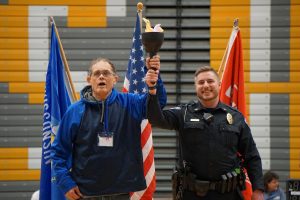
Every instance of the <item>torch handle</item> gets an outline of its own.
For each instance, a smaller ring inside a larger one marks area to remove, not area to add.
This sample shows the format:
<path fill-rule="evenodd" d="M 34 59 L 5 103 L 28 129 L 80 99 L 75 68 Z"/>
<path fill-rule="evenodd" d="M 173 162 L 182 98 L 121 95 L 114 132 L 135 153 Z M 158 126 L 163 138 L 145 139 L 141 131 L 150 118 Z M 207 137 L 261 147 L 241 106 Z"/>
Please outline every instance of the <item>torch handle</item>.
<path fill-rule="evenodd" d="M 158 70 L 156 68 L 152 67 L 149 68 L 155 71 Z M 152 81 L 151 83 L 154 85 L 156 85 L 156 82 Z"/>
<path fill-rule="evenodd" d="M 153 58 L 156 54 L 157 56 L 157 52 L 149 52 L 150 59 L 151 58 Z"/>
<path fill-rule="evenodd" d="M 150 59 L 153 58 L 156 54 L 157 56 L 157 52 L 155 52 L 151 51 L 152 52 L 149 52 Z M 149 68 L 155 71 L 158 70 L 156 68 L 152 67 Z M 154 85 L 156 85 L 156 82 L 150 82 Z"/>

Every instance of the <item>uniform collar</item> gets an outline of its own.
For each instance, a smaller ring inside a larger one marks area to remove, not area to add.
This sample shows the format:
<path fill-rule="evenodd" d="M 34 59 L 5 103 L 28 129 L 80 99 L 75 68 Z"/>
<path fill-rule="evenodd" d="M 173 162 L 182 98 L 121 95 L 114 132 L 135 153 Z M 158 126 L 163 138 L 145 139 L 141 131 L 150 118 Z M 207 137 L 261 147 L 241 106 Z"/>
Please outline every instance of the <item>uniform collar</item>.
<path fill-rule="evenodd" d="M 195 101 L 191 102 L 191 108 L 192 112 L 200 112 L 207 109 L 204 107 L 203 106 L 200 102 L 199 100 L 193 100 Z M 220 110 L 226 112 L 228 112 L 228 110 L 226 105 L 219 101 L 217 105 L 213 110 L 215 111 Z"/>

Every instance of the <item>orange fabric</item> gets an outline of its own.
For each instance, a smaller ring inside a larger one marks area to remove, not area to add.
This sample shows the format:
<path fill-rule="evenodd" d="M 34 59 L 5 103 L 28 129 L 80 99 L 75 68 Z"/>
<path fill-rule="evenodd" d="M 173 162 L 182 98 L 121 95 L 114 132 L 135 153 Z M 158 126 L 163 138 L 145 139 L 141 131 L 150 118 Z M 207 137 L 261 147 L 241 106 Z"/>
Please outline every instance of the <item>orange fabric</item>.
<path fill-rule="evenodd" d="M 240 30 L 235 28 L 234 28 L 231 34 L 225 54 L 222 62 L 220 67 L 221 71 L 224 70 L 222 76 L 221 81 L 220 100 L 225 103 L 231 106 L 236 108 L 243 114 L 245 118 L 247 118 L 247 114 L 245 94 L 244 85 L 244 72 L 243 57 L 241 37 Z M 252 194 L 252 185 L 248 176 L 246 168 L 243 168 L 244 172 L 246 176 L 246 189 L 242 193 L 245 200 L 251 200 Z"/>
<path fill-rule="evenodd" d="M 242 191 L 242 192 L 244 199 L 245 200 L 251 200 L 252 194 L 253 193 L 252 189 L 252 185 L 249 178 L 247 171 L 244 167 L 243 170 L 246 176 L 245 185 L 246 185 L 246 189 Z"/>
<path fill-rule="evenodd" d="M 222 80 L 220 95 L 220 100 L 225 103 L 229 105 L 238 109 L 242 114 L 243 112 L 244 117 L 247 117 L 246 110 L 246 105 L 244 87 L 244 72 L 243 61 L 242 44 L 241 40 L 240 31 L 238 30 L 237 34 L 231 47 L 228 47 L 227 55 L 223 58 L 226 58 Z"/>

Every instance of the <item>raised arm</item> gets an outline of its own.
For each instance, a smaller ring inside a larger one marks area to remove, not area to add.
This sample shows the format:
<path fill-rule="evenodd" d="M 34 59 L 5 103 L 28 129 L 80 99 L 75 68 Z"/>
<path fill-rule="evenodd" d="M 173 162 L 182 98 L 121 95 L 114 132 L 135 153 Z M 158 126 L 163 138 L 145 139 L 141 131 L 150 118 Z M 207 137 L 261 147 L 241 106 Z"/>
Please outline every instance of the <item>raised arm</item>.
<path fill-rule="evenodd" d="M 155 94 L 157 93 L 159 97 L 159 101 L 161 108 L 165 107 L 165 106 L 167 102 L 167 97 L 165 88 L 162 80 L 159 73 L 160 69 L 160 57 L 159 55 L 155 55 L 154 57 L 150 59 L 149 56 L 146 60 L 146 66 L 148 70 L 145 79 L 146 83 L 148 87 L 150 95 L 151 93 Z"/>
<path fill-rule="evenodd" d="M 151 124 L 158 127 L 168 129 L 178 129 L 179 127 L 180 115 L 180 110 L 176 109 L 164 110 L 163 112 L 161 104 L 162 106 L 162 101 L 166 92 L 161 90 L 160 83 L 161 79 L 159 77 L 159 71 L 160 67 L 159 56 L 158 56 L 153 59 L 151 59 L 147 58 L 146 63 L 147 63 L 148 71 L 145 78 L 146 83 L 148 86 L 149 92 L 147 100 L 147 117 Z"/>

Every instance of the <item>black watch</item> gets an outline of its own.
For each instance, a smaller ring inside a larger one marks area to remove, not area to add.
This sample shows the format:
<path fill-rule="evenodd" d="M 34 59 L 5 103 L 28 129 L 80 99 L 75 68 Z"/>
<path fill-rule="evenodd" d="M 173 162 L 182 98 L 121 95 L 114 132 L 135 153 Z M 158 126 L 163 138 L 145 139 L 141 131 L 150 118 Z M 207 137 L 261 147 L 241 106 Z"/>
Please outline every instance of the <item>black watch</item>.
<path fill-rule="evenodd" d="M 148 90 L 155 90 L 157 88 L 156 85 L 149 87 L 148 85 Z"/>

